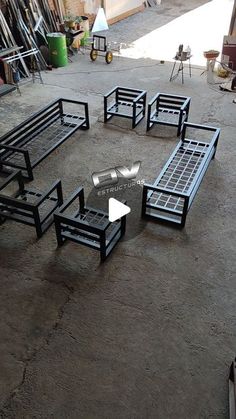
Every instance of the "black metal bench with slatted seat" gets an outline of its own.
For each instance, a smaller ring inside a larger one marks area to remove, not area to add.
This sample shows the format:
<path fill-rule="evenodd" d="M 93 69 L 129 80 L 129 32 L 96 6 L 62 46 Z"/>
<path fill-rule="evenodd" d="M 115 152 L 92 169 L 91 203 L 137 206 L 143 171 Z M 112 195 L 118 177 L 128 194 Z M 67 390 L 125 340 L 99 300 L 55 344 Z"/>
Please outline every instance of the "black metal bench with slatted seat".
<path fill-rule="evenodd" d="M 24 176 L 31 180 L 33 179 L 33 169 L 54 150 L 59 146 L 77 130 L 82 129 L 84 130 L 89 129 L 89 122 L 88 103 L 61 98 L 49 104 L 4 135 L 0 139 L 0 160 L 4 163 L 4 167 L 12 168 L 21 170 Z"/>
<path fill-rule="evenodd" d="M 63 203 L 62 188 L 60 180 L 55 181 L 46 192 L 31 188 L 25 188 L 25 187 L 22 175 L 20 171 L 16 171 L 8 176 L 5 181 L 1 183 L 0 190 L 0 225 L 7 219 L 10 219 L 20 223 L 35 227 L 37 236 L 39 239 L 54 221 L 53 214 L 56 209 Z"/>
<path fill-rule="evenodd" d="M 132 128 L 135 128 L 140 121 L 145 117 L 146 107 L 146 91 L 130 88 L 117 86 L 104 96 L 104 121 L 105 123 L 109 120 L 114 116 L 124 117 L 132 120 Z"/>
<path fill-rule="evenodd" d="M 181 135 L 181 139 L 157 178 L 153 184 L 144 184 L 142 206 L 142 216 L 173 223 L 182 227 L 185 225 L 186 217 L 203 178 L 211 161 L 215 155 L 220 133 L 220 129 L 214 127 L 189 123 L 184 123 L 184 127 Z M 191 136 L 195 137 L 194 133 L 200 139 L 187 138 L 187 130 L 191 130 Z"/>
<path fill-rule="evenodd" d="M 109 220 L 108 214 L 101 210 L 89 207 L 85 205 L 84 192 L 83 188 L 79 187 L 72 195 L 54 214 L 54 218 L 58 245 L 61 246 L 66 240 L 70 240 L 96 250 L 100 252 L 100 257 L 102 262 L 105 260 L 125 233 L 126 223 L 126 216 L 125 216 L 111 223 Z"/>
<path fill-rule="evenodd" d="M 188 121 L 188 117 L 191 99 L 190 97 L 182 96 L 171 94 L 161 93 L 157 93 L 151 100 L 148 105 L 147 126 L 147 132 L 151 129 L 154 124 L 158 124 L 177 127 L 177 136 L 179 136 L 183 127 L 183 123 Z"/>

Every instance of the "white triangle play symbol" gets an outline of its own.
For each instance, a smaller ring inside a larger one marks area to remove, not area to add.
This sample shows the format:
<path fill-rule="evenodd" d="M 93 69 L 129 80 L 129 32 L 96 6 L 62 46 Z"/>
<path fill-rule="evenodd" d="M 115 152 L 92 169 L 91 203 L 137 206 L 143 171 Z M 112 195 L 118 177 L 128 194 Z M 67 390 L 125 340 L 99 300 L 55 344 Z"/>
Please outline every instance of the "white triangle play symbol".
<path fill-rule="evenodd" d="M 128 206 L 113 198 L 110 198 L 109 201 L 109 221 L 112 222 L 113 222 L 125 215 L 129 213 L 130 213 L 131 209 Z"/>

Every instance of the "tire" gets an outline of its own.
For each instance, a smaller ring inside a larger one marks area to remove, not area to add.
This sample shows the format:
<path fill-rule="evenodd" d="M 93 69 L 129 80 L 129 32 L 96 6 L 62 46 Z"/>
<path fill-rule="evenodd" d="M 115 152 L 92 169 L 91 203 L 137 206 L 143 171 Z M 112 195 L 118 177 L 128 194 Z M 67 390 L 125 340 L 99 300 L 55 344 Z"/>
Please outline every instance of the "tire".
<path fill-rule="evenodd" d="M 105 58 L 107 64 L 110 64 L 112 62 L 113 58 L 113 53 L 111 51 L 107 51 Z"/>
<path fill-rule="evenodd" d="M 90 57 L 92 61 L 95 61 L 97 58 L 98 54 L 97 50 L 93 49 L 92 49 L 90 53 Z"/>

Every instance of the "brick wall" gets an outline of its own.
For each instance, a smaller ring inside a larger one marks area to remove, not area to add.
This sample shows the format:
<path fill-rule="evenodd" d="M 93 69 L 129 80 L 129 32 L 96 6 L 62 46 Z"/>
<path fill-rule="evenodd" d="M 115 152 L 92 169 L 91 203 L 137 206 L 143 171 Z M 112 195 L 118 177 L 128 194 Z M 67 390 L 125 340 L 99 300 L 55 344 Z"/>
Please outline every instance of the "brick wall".
<path fill-rule="evenodd" d="M 84 15 L 84 1 L 82 0 L 63 0 L 64 8 L 66 9 L 65 14 L 70 14 L 74 16 L 77 16 Z M 50 8 L 54 9 L 53 2 L 53 0 L 48 0 L 50 7 Z"/>

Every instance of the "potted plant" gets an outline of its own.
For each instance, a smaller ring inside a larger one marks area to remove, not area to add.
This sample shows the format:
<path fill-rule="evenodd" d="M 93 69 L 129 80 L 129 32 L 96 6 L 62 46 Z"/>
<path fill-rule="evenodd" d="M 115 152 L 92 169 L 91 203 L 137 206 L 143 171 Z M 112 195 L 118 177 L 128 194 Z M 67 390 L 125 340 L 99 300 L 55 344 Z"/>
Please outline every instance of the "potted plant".
<path fill-rule="evenodd" d="M 65 17 L 64 15 L 64 23 L 65 27 L 69 28 L 70 29 L 74 29 L 75 27 L 75 18 L 72 14 L 68 13 Z"/>

